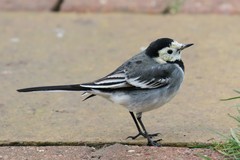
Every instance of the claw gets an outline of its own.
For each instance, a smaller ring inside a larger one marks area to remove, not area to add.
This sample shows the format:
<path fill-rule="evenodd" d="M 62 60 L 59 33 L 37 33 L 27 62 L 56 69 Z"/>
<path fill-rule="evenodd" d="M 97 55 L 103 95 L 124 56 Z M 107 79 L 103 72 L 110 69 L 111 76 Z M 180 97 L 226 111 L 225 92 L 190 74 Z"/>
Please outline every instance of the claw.
<path fill-rule="evenodd" d="M 158 136 L 160 133 L 156 133 L 152 134 L 147 135 L 151 138 Z M 146 138 L 146 137 L 145 136 L 145 138 Z"/>
<path fill-rule="evenodd" d="M 145 136 L 143 133 L 138 133 L 137 135 L 133 136 L 129 136 L 125 139 L 127 139 L 131 138 L 133 140 L 139 137 L 140 136 L 146 137 Z"/>
<path fill-rule="evenodd" d="M 157 143 L 163 139 L 154 140 L 153 142 L 153 140 L 149 138 L 148 141 L 147 145 L 150 146 L 160 147 L 162 145 L 159 143 Z"/>
<path fill-rule="evenodd" d="M 139 136 L 143 136 L 144 138 L 148 138 L 147 137 L 144 133 L 140 132 L 136 135 L 134 136 L 129 136 L 125 139 L 130 139 L 131 138 L 133 140 L 139 137 Z M 148 134 L 149 137 L 152 138 L 157 136 L 161 133 L 156 133 L 152 134 Z"/>

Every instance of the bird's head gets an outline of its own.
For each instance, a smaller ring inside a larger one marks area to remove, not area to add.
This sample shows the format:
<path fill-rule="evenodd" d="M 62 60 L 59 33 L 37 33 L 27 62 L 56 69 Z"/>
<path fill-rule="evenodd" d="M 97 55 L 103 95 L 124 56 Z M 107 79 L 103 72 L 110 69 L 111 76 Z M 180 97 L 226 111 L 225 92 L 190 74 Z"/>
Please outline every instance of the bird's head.
<path fill-rule="evenodd" d="M 150 44 L 146 50 L 146 54 L 150 57 L 152 58 L 159 63 L 173 62 L 176 61 L 181 60 L 181 51 L 184 49 L 193 45 L 192 43 L 188 44 L 182 44 L 177 42 L 172 39 L 168 38 L 162 38 L 154 41 Z"/>

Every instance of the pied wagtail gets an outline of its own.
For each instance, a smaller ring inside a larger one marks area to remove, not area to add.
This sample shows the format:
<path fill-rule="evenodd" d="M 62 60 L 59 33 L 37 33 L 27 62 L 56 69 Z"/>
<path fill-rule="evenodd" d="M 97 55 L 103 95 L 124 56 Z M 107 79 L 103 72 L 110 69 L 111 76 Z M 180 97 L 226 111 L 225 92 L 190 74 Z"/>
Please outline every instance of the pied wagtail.
<path fill-rule="evenodd" d="M 68 91 L 83 91 L 84 95 L 89 94 L 84 100 L 99 95 L 115 103 L 122 105 L 128 109 L 133 119 L 138 131 L 138 134 L 134 136 L 129 136 L 128 138 L 136 139 L 137 137 L 142 136 L 146 138 L 149 146 L 157 146 L 161 145 L 157 142 L 161 140 L 152 140 L 152 137 L 156 136 L 160 133 L 150 134 L 149 135 L 141 119 L 143 112 L 149 111 L 158 108 L 168 102 L 175 96 L 181 85 L 184 78 L 184 65 L 181 59 L 181 51 L 186 48 L 191 46 L 194 44 L 182 44 L 169 38 L 161 38 L 154 41 L 144 50 L 131 58 L 125 62 L 113 72 L 102 78 L 92 82 L 88 83 L 54 86 L 47 86 L 27 88 L 16 90 L 20 92 L 45 91 L 61 90 Z"/>

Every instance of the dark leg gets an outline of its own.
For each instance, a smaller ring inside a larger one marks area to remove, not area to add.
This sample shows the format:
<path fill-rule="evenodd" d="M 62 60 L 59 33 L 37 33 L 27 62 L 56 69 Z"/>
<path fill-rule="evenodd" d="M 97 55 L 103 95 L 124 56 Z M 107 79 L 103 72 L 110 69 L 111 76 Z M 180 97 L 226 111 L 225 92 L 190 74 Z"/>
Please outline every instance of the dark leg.
<path fill-rule="evenodd" d="M 127 138 L 135 139 L 140 136 L 143 136 L 144 138 L 148 138 L 147 137 L 143 131 L 141 129 L 138 123 L 136 118 L 135 117 L 134 113 L 132 112 L 130 112 L 130 114 L 133 119 L 139 133 L 137 135 L 133 136 L 130 136 L 126 138 L 129 139 Z M 159 133 L 155 133 L 153 134 L 149 134 L 147 135 L 151 138 L 155 136 L 158 136 Z"/>
<path fill-rule="evenodd" d="M 142 136 L 146 138 L 144 133 L 142 131 L 135 117 L 133 112 L 130 112 L 130 114 L 133 119 L 139 133 L 137 135 L 133 136 L 129 136 L 128 135 L 127 140 L 128 138 L 135 139 L 140 136 Z"/>
<path fill-rule="evenodd" d="M 144 132 L 145 138 L 147 138 L 148 142 L 147 145 L 150 146 L 159 146 L 161 145 L 156 142 L 161 141 L 161 139 L 153 141 L 147 132 L 143 123 L 141 119 L 142 117 L 142 113 L 138 113 L 137 115 L 137 119 L 142 128 Z"/>

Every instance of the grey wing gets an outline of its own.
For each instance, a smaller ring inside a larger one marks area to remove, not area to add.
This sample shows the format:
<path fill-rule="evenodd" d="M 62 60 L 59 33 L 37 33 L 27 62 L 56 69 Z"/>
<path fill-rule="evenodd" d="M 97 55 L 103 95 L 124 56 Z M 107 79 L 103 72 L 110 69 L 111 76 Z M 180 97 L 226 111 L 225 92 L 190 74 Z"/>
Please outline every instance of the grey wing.
<path fill-rule="evenodd" d="M 170 75 L 172 70 L 173 69 L 166 64 L 158 65 L 160 64 L 156 65 L 155 65 L 141 69 L 133 71 L 130 71 L 126 73 L 127 75 L 127 82 L 132 85 L 136 87 L 145 88 L 145 89 L 148 88 L 150 89 L 162 87 L 168 85 L 170 81 Z"/>
<path fill-rule="evenodd" d="M 89 88 L 98 89 L 110 89 L 123 88 L 128 87 L 131 85 L 126 81 L 126 77 L 125 70 L 117 70 L 112 73 L 102 78 L 90 83 L 85 83 L 80 85 L 80 86 Z"/>
<path fill-rule="evenodd" d="M 96 89 L 117 89 L 129 87 L 134 87 L 146 89 L 149 88 L 149 89 L 161 87 L 166 85 L 169 84 L 170 79 L 170 75 L 171 69 L 165 65 L 161 65 L 157 64 L 159 65 L 152 65 L 148 67 L 146 66 L 139 67 L 133 66 L 135 67 L 122 68 L 122 70 L 117 70 L 114 72 L 102 78 L 91 83 L 89 83 L 81 84 L 82 87 L 86 87 Z"/>

